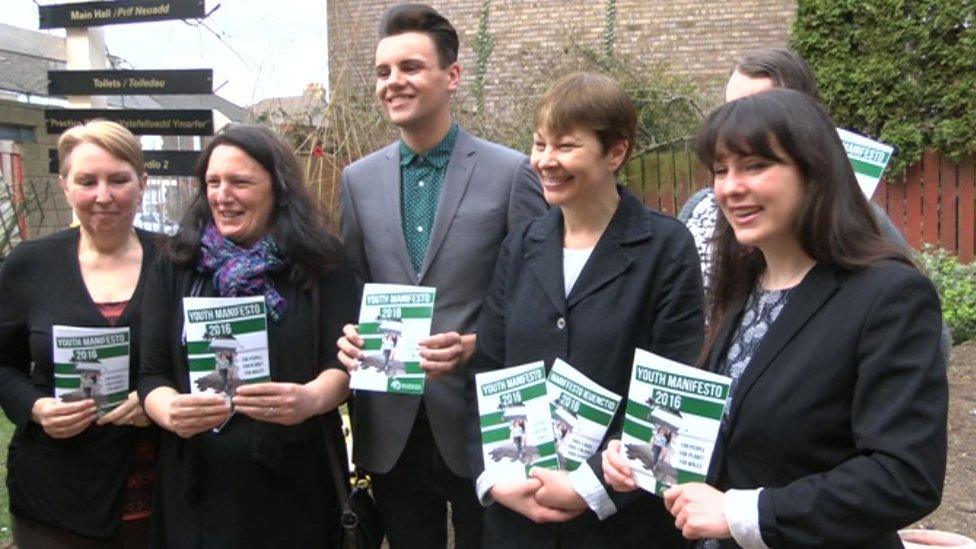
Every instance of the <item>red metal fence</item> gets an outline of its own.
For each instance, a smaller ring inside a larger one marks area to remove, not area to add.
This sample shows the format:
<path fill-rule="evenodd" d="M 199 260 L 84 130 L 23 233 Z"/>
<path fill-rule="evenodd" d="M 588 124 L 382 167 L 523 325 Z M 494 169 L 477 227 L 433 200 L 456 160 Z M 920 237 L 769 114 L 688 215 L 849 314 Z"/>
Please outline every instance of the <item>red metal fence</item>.
<path fill-rule="evenodd" d="M 938 246 L 957 255 L 962 262 L 972 262 L 976 253 L 976 179 L 974 175 L 974 159 L 970 158 L 957 164 L 933 152 L 928 152 L 920 163 L 910 166 L 900 177 L 883 179 L 872 199 L 883 207 L 914 248 L 919 249 L 926 243 Z M 631 161 L 624 170 L 623 177 L 630 189 L 643 196 L 645 204 L 674 216 L 692 193 L 708 184 L 708 172 L 696 161 L 690 145 L 671 150 L 651 152 Z"/>

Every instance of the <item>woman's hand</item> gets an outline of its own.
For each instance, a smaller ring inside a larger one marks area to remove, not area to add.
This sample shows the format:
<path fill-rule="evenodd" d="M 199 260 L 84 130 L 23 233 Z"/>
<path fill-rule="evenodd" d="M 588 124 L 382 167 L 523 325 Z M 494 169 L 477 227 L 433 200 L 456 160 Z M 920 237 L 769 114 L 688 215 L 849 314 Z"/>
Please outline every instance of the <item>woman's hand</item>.
<path fill-rule="evenodd" d="M 530 477 L 540 480 L 542 485 L 535 493 L 535 500 L 543 506 L 570 511 L 585 511 L 588 507 L 586 501 L 574 490 L 567 472 L 535 467 L 529 471 Z"/>
<path fill-rule="evenodd" d="M 229 418 L 232 412 L 230 401 L 226 397 L 216 394 L 176 394 L 169 400 L 168 405 L 164 407 L 167 418 L 162 425 L 183 438 L 188 438 L 200 433 L 220 426 Z"/>
<path fill-rule="evenodd" d="M 305 384 L 278 382 L 259 383 L 251 385 L 243 385 L 237 388 L 233 401 L 237 410 L 256 420 L 294 426 L 313 416 L 333 410 L 347 398 L 348 394 L 349 377 L 347 372 L 333 367 L 321 372 L 316 378 Z"/>
<path fill-rule="evenodd" d="M 542 482 L 536 478 L 529 478 L 524 480 L 516 480 L 500 482 L 492 487 L 490 492 L 493 499 L 537 523 L 565 522 L 581 514 L 583 510 L 566 510 L 544 506 L 536 500 L 536 492 L 542 487 Z"/>
<path fill-rule="evenodd" d="M 346 324 L 343 328 L 343 334 L 336 342 L 339 350 L 337 355 L 339 360 L 348 371 L 356 370 L 360 368 L 360 360 L 364 343 L 358 332 L 358 326 L 353 324 Z"/>
<path fill-rule="evenodd" d="M 115 408 L 97 420 L 98 425 L 112 424 L 122 426 L 127 426 L 146 427 L 150 425 L 151 421 L 145 413 L 136 392 L 132 391 L 128 395 L 127 399 Z"/>
<path fill-rule="evenodd" d="M 675 524 L 685 538 L 692 540 L 705 538 L 716 539 L 725 539 L 732 536 L 724 512 L 725 493 L 703 483 L 688 483 L 672 487 L 664 493 L 665 508 L 676 518 Z"/>
<path fill-rule="evenodd" d="M 97 410 L 94 400 L 90 399 L 76 402 L 64 403 L 50 397 L 44 397 L 36 400 L 32 408 L 31 414 L 32 420 L 42 426 L 43 430 L 51 437 L 57 439 L 70 438 L 82 432 L 97 419 Z"/>
<path fill-rule="evenodd" d="M 624 457 L 620 453 L 621 442 L 618 440 L 611 440 L 608 445 L 607 449 L 602 453 L 602 465 L 605 481 L 618 492 L 630 492 L 637 488 L 632 472 Z"/>
<path fill-rule="evenodd" d="M 295 425 L 320 412 L 316 408 L 318 399 L 306 385 L 292 383 L 268 382 L 249 385 L 243 385 L 237 388 L 233 401 L 236 410 L 257 420 L 285 425 Z"/>

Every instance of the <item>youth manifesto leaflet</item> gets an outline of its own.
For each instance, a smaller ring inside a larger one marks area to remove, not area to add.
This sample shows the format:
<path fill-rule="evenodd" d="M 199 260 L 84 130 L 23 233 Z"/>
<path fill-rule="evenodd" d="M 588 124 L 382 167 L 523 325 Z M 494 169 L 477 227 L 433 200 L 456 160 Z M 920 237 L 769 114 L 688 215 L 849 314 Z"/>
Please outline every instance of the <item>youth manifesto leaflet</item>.
<path fill-rule="evenodd" d="M 404 285 L 370 283 L 365 285 L 359 317 L 359 333 L 364 341 L 363 353 L 358 369 L 351 371 L 350 388 L 355 389 L 381 392 L 419 395 L 423 393 L 426 372 L 420 367 L 419 342 L 430 334 L 436 292 L 436 288 Z"/>
<path fill-rule="evenodd" d="M 479 374 L 475 376 L 485 472 L 494 478 L 507 480 L 527 478 L 528 471 L 533 467 L 558 468 L 546 384 L 546 374 L 543 360 L 531 363 Z"/>
<path fill-rule="evenodd" d="M 66 402 L 75 402 L 91 398 L 95 401 L 99 414 L 103 415 L 126 400 L 129 393 L 130 328 L 91 328 L 55 325 L 52 328 L 52 340 L 54 375 L 54 397 Z"/>
<path fill-rule="evenodd" d="M 547 388 L 556 447 L 560 469 L 573 471 L 598 451 L 608 428 L 620 404 L 621 396 L 605 389 L 562 360 L 557 358 L 549 374 Z"/>
<path fill-rule="evenodd" d="M 247 297 L 183 297 L 184 324 L 191 393 L 218 393 L 232 397 L 238 387 L 246 383 L 256 383 L 270 381 L 270 362 L 268 353 L 267 314 L 264 296 Z"/>
<path fill-rule="evenodd" d="M 730 388 L 731 378 L 681 364 L 640 349 L 636 349 L 627 403 L 620 451 L 630 464 L 636 482 L 641 488 L 659 495 L 675 484 L 705 480 Z"/>

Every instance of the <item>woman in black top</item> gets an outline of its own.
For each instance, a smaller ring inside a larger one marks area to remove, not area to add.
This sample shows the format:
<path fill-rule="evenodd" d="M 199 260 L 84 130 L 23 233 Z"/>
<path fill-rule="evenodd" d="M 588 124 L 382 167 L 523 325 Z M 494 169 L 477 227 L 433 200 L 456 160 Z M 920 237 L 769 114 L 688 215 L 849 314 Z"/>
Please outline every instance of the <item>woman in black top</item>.
<path fill-rule="evenodd" d="M 546 200 L 552 207 L 547 214 L 511 233 L 503 245 L 478 325 L 478 339 L 469 380 L 469 451 L 479 499 L 486 504 L 483 545 L 487 547 L 585 548 L 598 547 L 683 548 L 684 543 L 658 497 L 648 494 L 609 494 L 601 482 L 599 454 L 572 472 L 533 468 L 526 480 L 497 476 L 483 463 L 474 382 L 474 374 L 543 359 L 549 369 L 558 357 L 607 390 L 626 395 L 636 346 L 683 363 L 691 362 L 700 348 L 703 328 L 700 273 L 691 235 L 677 220 L 646 208 L 638 198 L 617 183 L 617 175 L 632 151 L 636 136 L 636 113 L 630 98 L 615 81 L 601 75 L 580 72 L 561 79 L 538 101 L 532 163 L 541 180 Z M 617 410 L 608 432 L 620 431 L 623 410 Z"/>
<path fill-rule="evenodd" d="M 829 117 L 815 101 L 794 90 L 772 90 L 730 102 L 711 113 L 699 132 L 697 154 L 713 175 L 716 199 L 723 213 L 718 225 L 713 299 L 702 365 L 734 379 L 706 482 L 682 484 L 665 492 L 665 502 L 687 539 L 705 538 L 704 547 L 763 549 L 769 547 L 895 549 L 903 546 L 895 532 L 938 507 L 945 472 L 947 393 L 945 365 L 940 349 L 940 302 L 932 284 L 880 230 L 857 183 L 843 147 Z M 605 452 L 604 471 L 607 480 L 620 490 L 634 489 L 616 444 Z"/>
<path fill-rule="evenodd" d="M 5 261 L 0 275 L 0 405 L 16 427 L 9 451 L 7 487 L 9 491 L 14 540 L 18 547 L 146 547 L 146 527 L 139 538 L 139 522 L 146 522 L 145 509 L 119 533 L 136 429 L 150 425 L 134 392 L 139 362 L 140 305 L 155 248 L 150 235 L 131 226 L 146 183 L 140 144 L 128 130 L 112 122 L 96 121 L 66 131 L 59 140 L 60 184 L 81 226 L 20 244 Z M 129 327 L 129 397 L 112 411 L 98 417 L 94 398 L 72 401 L 55 399 L 55 386 L 80 382 L 64 368 L 75 369 L 71 363 L 59 367 L 61 376 L 55 377 L 52 325 L 92 328 Z"/>
<path fill-rule="evenodd" d="M 158 547 L 333 547 L 337 539 L 338 508 L 323 439 L 323 431 L 342 449 L 338 406 L 348 395 L 348 373 L 337 364 L 335 343 L 344 323 L 355 321 L 360 291 L 351 270 L 345 265 L 338 241 L 327 232 L 325 220 L 309 196 L 292 150 L 266 128 L 232 125 L 216 136 L 203 153 L 198 164 L 199 191 L 178 232 L 154 271 L 145 304 L 148 316 L 142 345 L 143 359 L 139 390 L 148 414 L 165 429 L 160 455 L 160 470 L 153 517 L 153 541 Z M 232 403 L 221 393 L 191 391 L 183 322 L 183 298 L 192 295 L 207 297 L 264 296 L 268 312 L 267 335 L 271 382 L 238 386 Z"/>

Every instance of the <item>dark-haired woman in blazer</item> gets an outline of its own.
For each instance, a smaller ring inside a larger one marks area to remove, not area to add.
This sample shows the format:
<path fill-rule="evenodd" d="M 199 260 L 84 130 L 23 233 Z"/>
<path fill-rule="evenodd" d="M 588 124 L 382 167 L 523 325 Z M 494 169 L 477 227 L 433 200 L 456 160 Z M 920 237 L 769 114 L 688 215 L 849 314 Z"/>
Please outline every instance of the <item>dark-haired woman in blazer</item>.
<path fill-rule="evenodd" d="M 703 363 L 708 369 L 733 377 L 733 386 L 706 484 L 679 485 L 665 493 L 665 502 L 687 539 L 705 539 L 704 547 L 789 548 L 901 548 L 897 530 L 925 516 L 939 505 L 945 472 L 947 393 L 945 366 L 939 347 L 941 321 L 938 297 L 930 281 L 881 233 L 858 186 L 841 143 L 827 114 L 811 99 L 793 90 L 773 90 L 725 104 L 709 116 L 698 136 L 698 156 L 712 171 L 717 201 L 723 213 L 716 244 L 715 285 Z M 604 453 L 605 479 L 621 491 L 634 487 L 615 444 Z"/>

